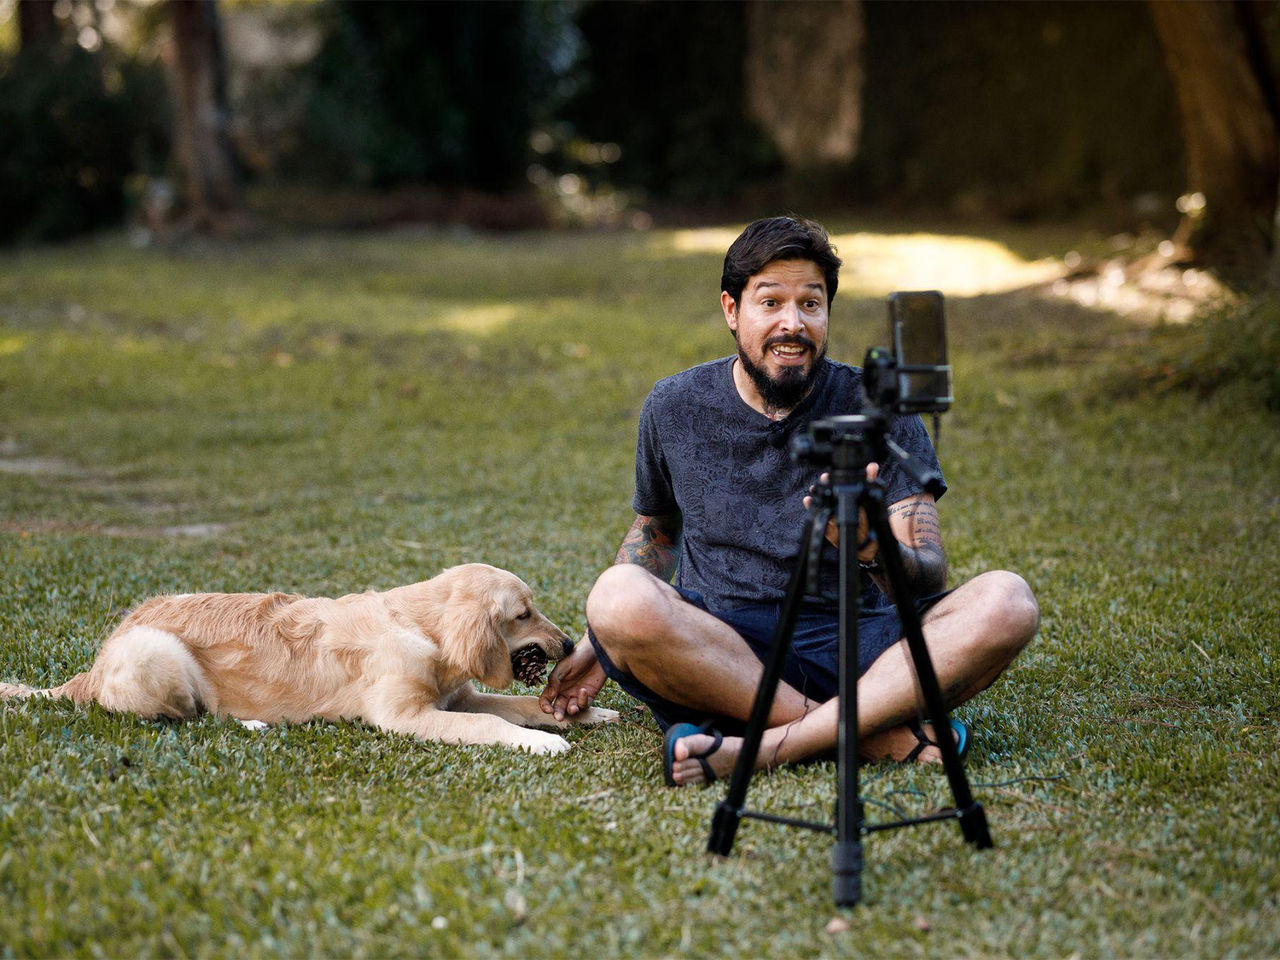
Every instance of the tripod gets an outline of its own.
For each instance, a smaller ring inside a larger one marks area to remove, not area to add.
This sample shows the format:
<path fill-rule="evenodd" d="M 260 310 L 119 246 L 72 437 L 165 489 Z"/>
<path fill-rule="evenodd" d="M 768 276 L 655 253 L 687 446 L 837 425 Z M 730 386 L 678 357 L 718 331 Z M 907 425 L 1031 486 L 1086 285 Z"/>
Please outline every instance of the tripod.
<path fill-rule="evenodd" d="M 952 736 L 947 710 L 924 639 L 898 546 L 890 528 L 883 485 L 867 478 L 867 463 L 895 461 L 929 492 L 939 494 L 942 478 L 916 461 L 887 435 L 887 414 L 872 407 L 864 414 L 835 417 L 813 423 L 810 435 L 793 439 L 792 452 L 797 459 L 829 468 L 830 479 L 816 485 L 802 531 L 800 548 L 764 670 L 725 799 L 719 803 L 713 817 L 707 852 L 728 856 L 741 819 L 749 818 L 833 833 L 833 900 L 838 907 L 854 906 L 861 898 L 862 836 L 875 832 L 935 821 L 958 820 L 964 839 L 981 850 L 992 846 L 984 810 L 974 799 Z M 935 729 L 955 808 L 920 817 L 868 825 L 858 787 L 857 682 L 858 676 L 857 618 L 861 575 L 856 561 L 859 509 L 864 509 L 888 579 L 929 718 Z M 752 811 L 744 809 L 748 787 L 804 596 L 819 594 L 821 553 L 827 525 L 834 515 L 839 533 L 839 644 L 837 798 L 834 826 Z"/>

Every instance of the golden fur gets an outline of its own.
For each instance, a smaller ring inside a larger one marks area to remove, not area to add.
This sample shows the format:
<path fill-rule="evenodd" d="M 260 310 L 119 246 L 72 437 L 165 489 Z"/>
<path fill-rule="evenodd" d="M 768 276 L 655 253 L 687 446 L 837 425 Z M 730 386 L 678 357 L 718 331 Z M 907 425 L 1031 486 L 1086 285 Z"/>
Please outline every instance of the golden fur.
<path fill-rule="evenodd" d="M 103 644 L 91 669 L 54 688 L 39 691 L 23 685 L 0 684 L 0 697 L 65 697 L 147 717 L 189 718 L 205 712 L 265 723 L 358 718 L 387 731 L 451 743 L 508 745 L 538 753 L 559 753 L 570 747 L 564 738 L 531 726 L 568 727 L 541 711 L 536 697 L 480 693 L 472 679 L 499 690 L 513 682 L 511 655 L 535 643 L 552 660 L 561 659 L 573 647 L 569 637 L 535 608 L 529 586 L 509 572 L 479 563 L 450 568 L 431 580 L 409 586 L 330 599 L 283 594 L 192 594 L 154 597 L 127 615 Z M 571 721 L 595 724 L 616 718 L 616 712 L 593 707 Z"/>

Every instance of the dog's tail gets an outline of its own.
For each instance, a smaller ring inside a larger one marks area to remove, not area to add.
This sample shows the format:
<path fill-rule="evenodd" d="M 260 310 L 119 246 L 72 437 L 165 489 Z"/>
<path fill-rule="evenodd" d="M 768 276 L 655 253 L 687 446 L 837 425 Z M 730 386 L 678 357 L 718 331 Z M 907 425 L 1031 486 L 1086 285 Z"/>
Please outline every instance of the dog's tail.
<path fill-rule="evenodd" d="M 23 684 L 0 683 L 0 699 L 27 699 L 35 697 L 68 698 L 79 704 L 93 699 L 98 691 L 89 671 L 84 671 L 60 686 L 46 689 L 39 689 Z"/>

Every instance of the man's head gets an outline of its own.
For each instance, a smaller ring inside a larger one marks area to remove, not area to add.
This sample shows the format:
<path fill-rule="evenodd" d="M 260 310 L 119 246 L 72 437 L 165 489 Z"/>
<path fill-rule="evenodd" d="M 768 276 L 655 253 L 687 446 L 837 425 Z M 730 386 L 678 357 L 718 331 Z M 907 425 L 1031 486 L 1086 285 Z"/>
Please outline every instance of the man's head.
<path fill-rule="evenodd" d="M 805 397 L 818 374 L 827 346 L 828 309 L 837 287 L 840 261 L 821 225 L 797 218 L 771 218 L 751 223 L 729 248 L 724 263 L 721 300 L 725 318 L 738 344 L 739 360 L 767 407 L 790 410 Z"/>

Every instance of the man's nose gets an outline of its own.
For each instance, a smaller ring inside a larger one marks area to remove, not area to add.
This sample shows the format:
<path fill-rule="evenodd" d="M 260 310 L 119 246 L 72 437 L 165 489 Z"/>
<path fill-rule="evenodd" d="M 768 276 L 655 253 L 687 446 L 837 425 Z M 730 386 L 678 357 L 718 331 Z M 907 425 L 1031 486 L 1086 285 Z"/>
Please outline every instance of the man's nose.
<path fill-rule="evenodd" d="M 803 329 L 805 324 L 803 316 L 798 304 L 791 303 L 785 306 L 782 311 L 779 324 L 782 330 L 789 333 L 797 332 Z"/>

